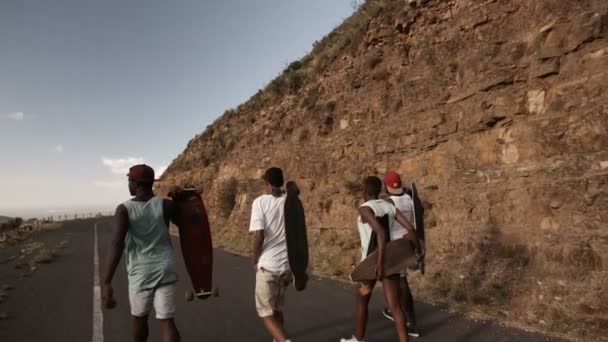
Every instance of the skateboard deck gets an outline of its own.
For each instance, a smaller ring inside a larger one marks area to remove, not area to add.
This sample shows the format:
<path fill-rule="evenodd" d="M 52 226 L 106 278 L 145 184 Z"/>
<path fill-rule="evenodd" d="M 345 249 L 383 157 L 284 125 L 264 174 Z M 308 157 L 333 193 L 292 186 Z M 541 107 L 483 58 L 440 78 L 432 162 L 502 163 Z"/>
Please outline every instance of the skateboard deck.
<path fill-rule="evenodd" d="M 288 257 L 291 270 L 294 276 L 294 284 L 297 291 L 301 291 L 305 289 L 308 280 L 307 269 L 309 261 L 307 237 L 305 217 L 303 205 L 298 196 L 299 190 L 294 182 L 288 182 L 286 186 L 288 197 L 285 203 L 284 211 L 285 227 Z"/>
<path fill-rule="evenodd" d="M 194 295 L 203 300 L 211 295 L 217 296 L 217 290 L 212 289 L 213 253 L 211 235 L 207 213 L 202 199 L 196 189 L 187 188 L 172 191 L 169 195 L 176 203 L 175 223 L 178 227 L 182 254 L 186 268 L 190 278 Z"/>
<path fill-rule="evenodd" d="M 424 209 L 421 201 L 419 197 L 417 189 L 415 183 L 411 183 L 411 195 L 414 206 L 413 212 L 414 214 L 414 226 L 416 229 L 416 234 L 418 239 L 423 241 L 425 240 L 424 221 Z"/>
<path fill-rule="evenodd" d="M 424 244 L 425 239 L 424 220 L 424 209 L 421 201 L 418 195 L 418 192 L 415 183 L 411 183 L 411 195 L 414 207 L 413 208 L 414 221 L 413 224 L 416 230 L 416 235 L 420 243 Z M 425 265 L 424 260 L 421 260 L 417 266 L 420 270 L 421 274 L 425 274 Z"/>
<path fill-rule="evenodd" d="M 417 258 L 415 251 L 410 242 L 407 238 L 401 238 L 387 243 L 385 250 L 384 265 L 384 277 L 402 273 L 409 266 L 416 264 Z M 355 268 L 351 274 L 350 277 L 352 281 L 360 281 L 358 282 L 375 280 L 376 278 L 375 270 L 378 250 L 376 250 L 370 254 L 359 264 Z"/>

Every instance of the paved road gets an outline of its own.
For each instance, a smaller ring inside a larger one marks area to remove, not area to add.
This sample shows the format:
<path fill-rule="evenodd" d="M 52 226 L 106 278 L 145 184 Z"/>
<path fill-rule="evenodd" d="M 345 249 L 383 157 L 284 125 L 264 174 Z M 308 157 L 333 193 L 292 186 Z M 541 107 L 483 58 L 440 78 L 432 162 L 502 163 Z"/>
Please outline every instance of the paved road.
<path fill-rule="evenodd" d="M 94 221 L 68 223 L 62 230 L 43 233 L 39 238 L 52 244 L 69 237 L 69 243 L 54 262 L 43 266 L 29 277 L 20 279 L 0 253 L 0 285 L 7 283 L 15 287 L 6 303 L 0 305 L 0 311 L 8 311 L 14 318 L 0 322 L 0 341 L 92 341 L 94 321 L 93 316 L 93 289 Z M 248 259 L 218 250 L 216 254 L 216 284 L 221 287 L 221 298 L 188 303 L 180 296 L 178 302 L 177 324 L 184 341 L 271 341 L 256 316 L 253 298 L 254 275 Z M 354 301 L 351 288 L 345 284 L 328 280 L 313 280 L 306 292 L 300 293 L 293 291 L 288 293 L 286 315 L 287 329 L 294 341 L 337 341 L 352 334 Z M 417 341 L 533 341 L 559 341 L 553 339 L 491 324 L 470 321 L 423 303 L 418 303 L 419 323 L 423 336 Z M 130 322 L 125 269 L 122 264 L 114 282 L 119 308 L 103 312 L 103 341 L 130 341 Z M 372 300 L 367 341 L 395 341 L 396 337 L 391 323 L 380 316 L 382 304 L 379 292 Z M 98 224 L 98 235 L 101 261 L 106 256 L 105 248 L 110 240 L 111 220 L 101 220 Z M 179 294 L 186 292 L 188 279 L 183 265 L 179 260 L 180 286 Z M 158 328 L 152 321 L 150 341 L 158 341 Z"/>

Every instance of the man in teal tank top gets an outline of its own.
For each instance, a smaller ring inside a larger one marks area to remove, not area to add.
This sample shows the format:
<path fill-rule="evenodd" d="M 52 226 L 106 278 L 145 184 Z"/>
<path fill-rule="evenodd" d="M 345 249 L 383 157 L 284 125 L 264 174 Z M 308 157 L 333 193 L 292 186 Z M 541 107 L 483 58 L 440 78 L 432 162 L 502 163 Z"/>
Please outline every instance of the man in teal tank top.
<path fill-rule="evenodd" d="M 173 250 L 168 230 L 169 222 L 174 212 L 174 202 L 154 195 L 152 188 L 154 180 L 154 171 L 151 167 L 142 164 L 131 167 L 128 174 L 130 192 L 133 198 L 119 205 L 115 211 L 116 227 L 109 251 L 103 281 L 102 291 L 103 303 L 108 310 L 117 306 L 113 296 L 112 280 L 123 253 L 125 254 L 129 287 L 129 298 L 133 320 L 133 342 L 146 342 L 148 335 L 148 315 L 152 306 L 161 325 L 163 342 L 175 342 L 181 340 L 174 321 L 176 287 L 177 277 Z"/>

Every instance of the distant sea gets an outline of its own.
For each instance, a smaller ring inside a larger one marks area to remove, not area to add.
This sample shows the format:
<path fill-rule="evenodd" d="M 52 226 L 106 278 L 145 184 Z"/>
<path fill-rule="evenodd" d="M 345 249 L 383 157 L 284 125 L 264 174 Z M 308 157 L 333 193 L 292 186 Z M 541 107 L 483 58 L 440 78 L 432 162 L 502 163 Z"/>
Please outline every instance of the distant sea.
<path fill-rule="evenodd" d="M 0 208 L 0 216 L 19 217 L 24 219 L 35 218 L 41 219 L 53 216 L 54 219 L 60 218 L 65 219 L 67 214 L 67 219 L 73 219 L 75 214 L 79 217 L 87 217 L 91 215 L 95 216 L 99 213 L 106 215 L 113 215 L 116 205 L 99 205 L 101 206 L 96 206 L 76 208 L 15 208 L 11 209 Z"/>

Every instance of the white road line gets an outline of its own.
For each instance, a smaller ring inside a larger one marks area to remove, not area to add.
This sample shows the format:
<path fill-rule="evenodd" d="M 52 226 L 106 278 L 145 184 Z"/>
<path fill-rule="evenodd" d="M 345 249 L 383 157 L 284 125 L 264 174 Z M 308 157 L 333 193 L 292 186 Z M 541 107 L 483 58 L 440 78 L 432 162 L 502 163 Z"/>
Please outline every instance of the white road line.
<path fill-rule="evenodd" d="M 94 276 L 93 299 L 93 327 L 92 342 L 103 342 L 103 314 L 101 308 L 101 292 L 99 274 L 99 264 L 98 243 L 97 222 L 94 227 L 94 259 L 93 263 L 94 267 Z"/>

